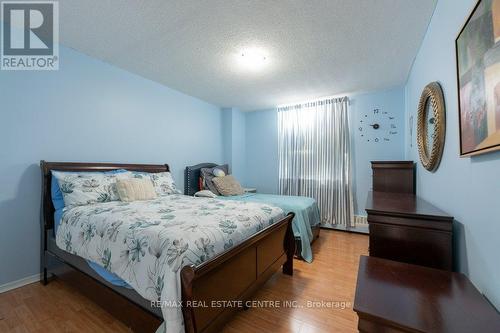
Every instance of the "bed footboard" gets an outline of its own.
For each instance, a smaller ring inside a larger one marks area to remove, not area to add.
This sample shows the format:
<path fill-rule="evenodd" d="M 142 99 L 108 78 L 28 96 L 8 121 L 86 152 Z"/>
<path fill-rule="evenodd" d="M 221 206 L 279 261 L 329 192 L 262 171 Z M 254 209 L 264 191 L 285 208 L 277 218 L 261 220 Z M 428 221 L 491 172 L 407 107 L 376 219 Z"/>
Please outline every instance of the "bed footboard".
<path fill-rule="evenodd" d="M 181 272 L 183 314 L 186 333 L 219 332 L 221 328 L 255 291 L 262 285 L 281 267 L 284 274 L 293 275 L 293 257 L 295 250 L 295 242 L 291 224 L 294 214 L 290 213 L 285 218 L 255 235 L 251 238 L 228 251 L 199 266 L 184 266 Z"/>

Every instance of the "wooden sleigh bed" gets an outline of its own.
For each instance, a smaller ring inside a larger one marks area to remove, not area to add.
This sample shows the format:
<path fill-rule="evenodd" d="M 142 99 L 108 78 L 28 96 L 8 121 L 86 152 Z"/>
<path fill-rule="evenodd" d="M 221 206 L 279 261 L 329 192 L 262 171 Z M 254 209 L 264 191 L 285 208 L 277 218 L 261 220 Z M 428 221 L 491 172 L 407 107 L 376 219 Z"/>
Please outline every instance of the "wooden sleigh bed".
<path fill-rule="evenodd" d="M 197 266 L 189 265 L 181 268 L 182 302 L 182 310 L 186 333 L 203 332 L 219 332 L 223 326 L 239 308 L 235 307 L 197 307 L 192 305 L 202 302 L 209 305 L 214 301 L 245 301 L 281 267 L 284 274 L 293 275 L 293 259 L 295 244 L 291 222 L 294 216 L 291 212 L 279 221 L 255 234 L 238 245 Z M 97 303 L 136 332 L 154 332 L 163 320 L 160 308 L 143 298 L 135 290 L 115 286 L 103 279 L 89 267 L 83 258 L 71 254 L 58 248 L 55 242 L 54 231 L 54 209 L 51 196 L 51 170 L 89 172 L 123 169 L 153 173 L 170 171 L 167 165 L 93 163 L 65 163 L 41 161 L 42 183 L 41 232 L 41 267 L 42 281 L 45 286 L 53 276 L 66 282 Z"/>

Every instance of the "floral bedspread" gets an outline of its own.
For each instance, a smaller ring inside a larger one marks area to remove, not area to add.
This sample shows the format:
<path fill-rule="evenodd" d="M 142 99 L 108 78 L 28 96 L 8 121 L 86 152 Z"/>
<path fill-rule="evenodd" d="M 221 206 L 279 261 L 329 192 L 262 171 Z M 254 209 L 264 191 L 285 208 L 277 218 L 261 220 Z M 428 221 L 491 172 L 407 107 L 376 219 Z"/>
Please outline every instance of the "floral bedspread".
<path fill-rule="evenodd" d="M 136 290 L 143 297 L 152 301 L 160 301 L 164 304 L 173 304 L 181 300 L 180 269 L 187 264 L 197 265 L 236 245 L 267 226 L 276 222 L 285 215 L 281 208 L 255 202 L 224 201 L 215 199 L 190 197 L 182 195 L 171 195 L 153 200 L 130 202 L 114 201 L 70 208 L 65 211 L 56 235 L 57 246 L 66 251 L 97 263 L 120 277 Z M 162 307 L 167 333 L 184 332 L 182 313 L 180 307 Z"/>

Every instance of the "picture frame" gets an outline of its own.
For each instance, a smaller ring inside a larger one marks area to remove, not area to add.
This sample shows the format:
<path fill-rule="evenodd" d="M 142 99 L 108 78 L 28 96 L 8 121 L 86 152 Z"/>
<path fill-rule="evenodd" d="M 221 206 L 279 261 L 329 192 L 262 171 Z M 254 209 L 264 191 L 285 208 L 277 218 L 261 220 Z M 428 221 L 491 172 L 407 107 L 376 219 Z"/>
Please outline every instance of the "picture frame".
<path fill-rule="evenodd" d="M 455 40 L 458 97 L 460 152 L 461 157 L 471 156 L 485 153 L 500 150 L 500 0 L 479 0 Z"/>

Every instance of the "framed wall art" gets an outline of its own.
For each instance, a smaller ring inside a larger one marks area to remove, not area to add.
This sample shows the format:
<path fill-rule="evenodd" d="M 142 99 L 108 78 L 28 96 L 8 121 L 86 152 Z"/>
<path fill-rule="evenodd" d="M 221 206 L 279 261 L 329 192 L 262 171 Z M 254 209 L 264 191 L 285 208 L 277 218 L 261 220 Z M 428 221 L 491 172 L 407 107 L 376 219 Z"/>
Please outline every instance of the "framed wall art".
<path fill-rule="evenodd" d="M 456 40 L 456 47 L 459 105 L 460 139 L 460 156 L 469 156 L 488 152 L 500 149 L 500 0 L 479 0 Z"/>

